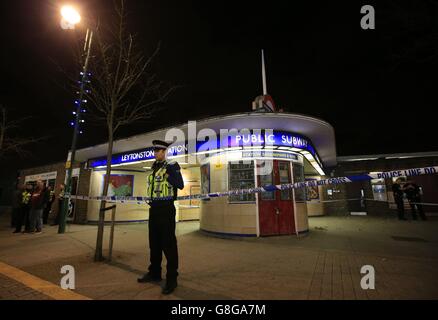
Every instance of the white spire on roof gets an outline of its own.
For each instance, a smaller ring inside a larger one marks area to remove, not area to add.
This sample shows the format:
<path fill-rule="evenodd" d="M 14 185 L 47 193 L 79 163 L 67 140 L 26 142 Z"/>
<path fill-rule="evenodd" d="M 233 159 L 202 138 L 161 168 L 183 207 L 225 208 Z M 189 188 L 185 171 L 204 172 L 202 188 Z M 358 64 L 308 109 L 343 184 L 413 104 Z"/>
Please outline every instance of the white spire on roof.
<path fill-rule="evenodd" d="M 266 75 L 266 71 L 264 55 L 264 51 L 262 48 L 261 52 L 262 54 L 262 72 L 263 90 L 263 95 L 267 95 L 267 86 Z"/>

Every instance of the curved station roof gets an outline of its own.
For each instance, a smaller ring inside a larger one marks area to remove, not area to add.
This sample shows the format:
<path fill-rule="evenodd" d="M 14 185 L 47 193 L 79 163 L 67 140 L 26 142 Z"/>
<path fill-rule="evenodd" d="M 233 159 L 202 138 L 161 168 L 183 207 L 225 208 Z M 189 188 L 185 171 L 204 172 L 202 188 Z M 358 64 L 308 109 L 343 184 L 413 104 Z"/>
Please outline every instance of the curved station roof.
<path fill-rule="evenodd" d="M 238 129 L 239 131 L 243 129 L 270 129 L 278 131 L 293 132 L 310 139 L 324 167 L 331 167 L 336 165 L 336 150 L 335 135 L 333 127 L 328 123 L 320 119 L 306 115 L 280 112 L 267 113 L 263 112 L 248 112 L 207 118 L 196 121 L 196 131 L 209 128 L 219 133 L 221 129 Z M 188 123 L 165 128 L 145 133 L 114 141 L 113 155 L 146 148 L 152 146 L 152 141 L 156 139 L 164 140 L 167 131 L 173 128 L 181 129 L 187 136 L 188 130 Z M 108 144 L 104 143 L 99 145 L 78 150 L 76 154 L 76 160 L 83 162 L 90 159 L 102 157 L 106 155 Z"/>

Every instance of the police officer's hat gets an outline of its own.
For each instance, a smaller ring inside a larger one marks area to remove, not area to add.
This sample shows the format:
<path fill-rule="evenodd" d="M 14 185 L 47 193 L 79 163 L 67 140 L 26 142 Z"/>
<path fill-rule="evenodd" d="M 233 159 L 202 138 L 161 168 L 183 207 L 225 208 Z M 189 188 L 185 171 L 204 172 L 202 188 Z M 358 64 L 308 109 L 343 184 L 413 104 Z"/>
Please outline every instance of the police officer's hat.
<path fill-rule="evenodd" d="M 153 145 L 153 148 L 156 149 L 167 149 L 170 145 L 171 144 L 161 140 L 154 140 L 152 141 Z"/>

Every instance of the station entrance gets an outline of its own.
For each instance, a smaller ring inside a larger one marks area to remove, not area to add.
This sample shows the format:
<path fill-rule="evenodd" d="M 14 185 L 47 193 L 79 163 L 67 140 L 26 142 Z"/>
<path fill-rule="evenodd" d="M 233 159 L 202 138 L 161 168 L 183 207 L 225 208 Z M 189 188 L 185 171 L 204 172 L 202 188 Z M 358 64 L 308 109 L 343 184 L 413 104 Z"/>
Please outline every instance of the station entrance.
<path fill-rule="evenodd" d="M 258 196 L 258 204 L 259 220 L 260 236 L 281 235 L 286 235 L 295 233 L 294 205 L 293 196 L 293 190 L 289 189 L 287 190 L 279 190 L 261 193 Z M 292 182 L 292 178 L 291 169 L 292 163 L 288 161 L 273 160 L 272 162 L 272 170 L 266 170 L 271 172 L 270 173 L 262 175 L 261 168 L 264 165 L 262 161 L 257 161 L 258 179 L 258 186 L 270 185 L 287 184 Z"/>

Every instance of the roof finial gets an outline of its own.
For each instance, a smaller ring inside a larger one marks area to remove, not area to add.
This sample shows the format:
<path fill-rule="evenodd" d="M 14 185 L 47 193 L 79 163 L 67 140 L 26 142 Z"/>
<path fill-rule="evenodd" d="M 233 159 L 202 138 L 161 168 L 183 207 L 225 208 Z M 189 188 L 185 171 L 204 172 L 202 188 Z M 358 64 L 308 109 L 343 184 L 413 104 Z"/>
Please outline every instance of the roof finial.
<path fill-rule="evenodd" d="M 262 56 L 262 72 L 263 90 L 263 95 L 267 95 L 267 90 L 266 73 L 265 62 L 264 55 L 264 51 L 263 49 L 261 50 Z"/>

